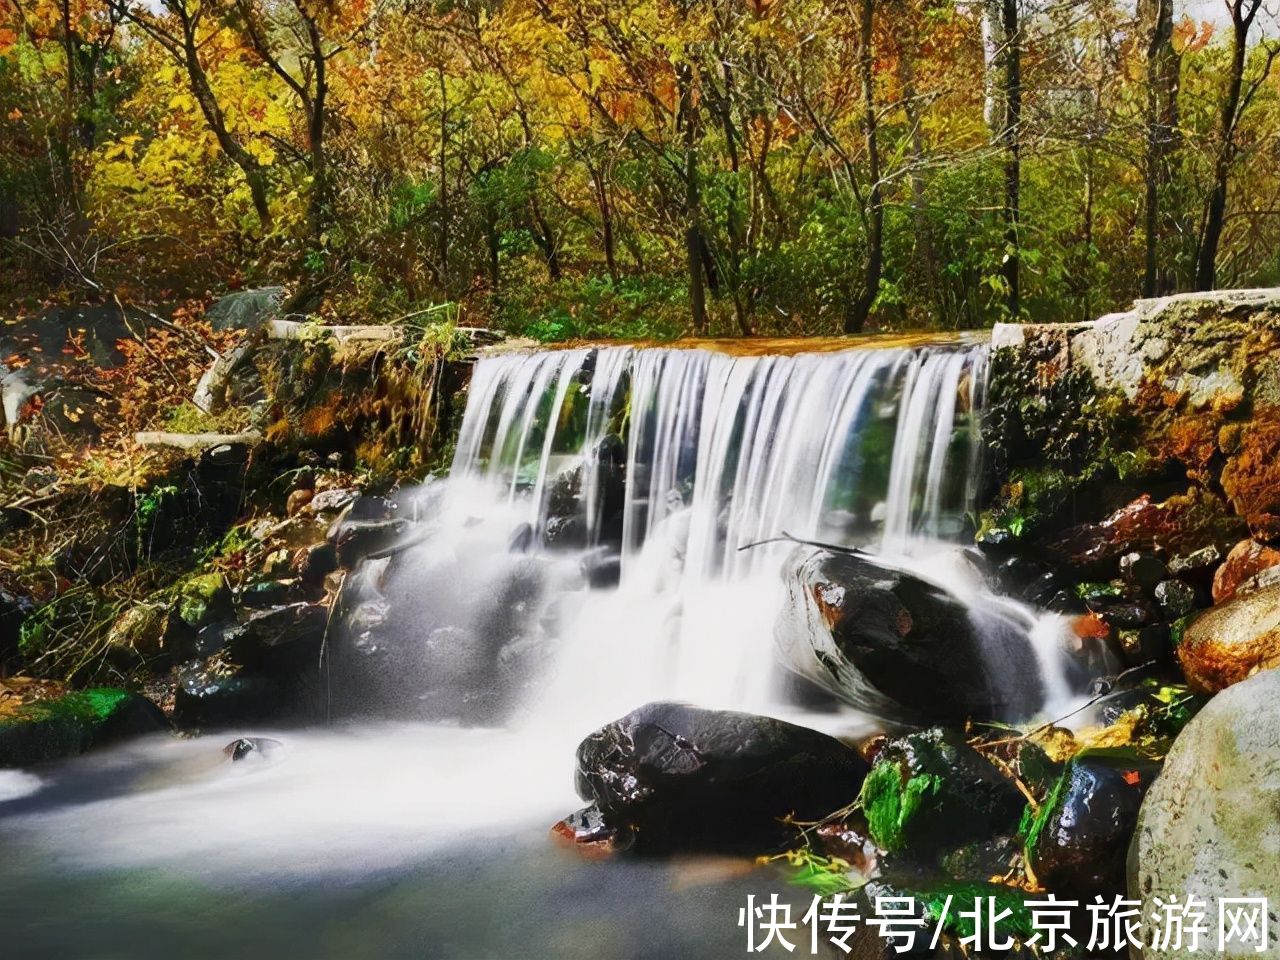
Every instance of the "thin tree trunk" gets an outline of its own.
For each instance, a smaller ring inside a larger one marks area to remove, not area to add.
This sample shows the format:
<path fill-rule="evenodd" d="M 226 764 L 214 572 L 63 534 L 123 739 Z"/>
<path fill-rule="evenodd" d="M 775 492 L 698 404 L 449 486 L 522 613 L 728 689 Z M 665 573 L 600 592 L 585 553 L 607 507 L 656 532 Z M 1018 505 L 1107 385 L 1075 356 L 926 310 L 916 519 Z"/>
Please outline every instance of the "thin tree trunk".
<path fill-rule="evenodd" d="M 1021 109 L 1021 45 L 1018 0 L 1002 0 L 1001 13 L 1005 42 L 1003 50 L 1005 117 L 1002 139 L 1005 150 L 1004 176 L 1005 182 L 1005 257 L 1002 271 L 1006 282 L 1009 314 L 1016 320 L 1021 311 L 1020 270 L 1020 164 L 1021 144 L 1020 131 Z"/>
<path fill-rule="evenodd" d="M 1221 141 L 1215 158 L 1213 183 L 1208 200 L 1197 260 L 1195 290 L 1212 290 L 1216 283 L 1216 259 L 1225 217 L 1230 169 L 1235 156 L 1235 128 L 1237 123 L 1247 54 L 1247 35 L 1251 21 L 1236 17 L 1233 27 L 1232 62 L 1227 95 L 1222 105 L 1221 120 Z"/>
<path fill-rule="evenodd" d="M 697 108 L 694 103 L 692 69 L 688 64 L 683 64 L 679 71 L 680 94 L 680 113 L 684 127 L 685 178 L 685 242 L 692 324 L 695 333 L 704 333 L 706 329 L 706 300 L 702 259 L 703 240 L 700 223 L 700 191 L 697 160 Z"/>
<path fill-rule="evenodd" d="M 443 64 L 438 69 L 438 84 L 441 101 L 441 109 L 439 133 L 440 141 L 438 162 L 439 166 L 439 205 L 438 258 L 440 265 L 440 280 L 442 288 L 447 286 L 449 272 L 450 216 L 448 182 L 446 166 L 448 138 L 448 124 L 447 91 Z M 496 256 L 491 271 L 493 290 L 497 290 Z"/>
<path fill-rule="evenodd" d="M 1162 227 L 1161 195 L 1167 188 L 1170 178 L 1170 162 L 1177 120 L 1177 103 L 1180 60 L 1172 42 L 1173 20 L 1172 0 L 1152 0 L 1152 33 L 1147 55 L 1148 134 L 1145 178 L 1146 194 L 1144 216 L 1145 264 L 1142 296 L 1153 297 L 1168 291 L 1162 279 L 1159 261 L 1159 249 Z"/>
<path fill-rule="evenodd" d="M 863 331 L 878 292 L 883 270 L 883 227 L 884 217 L 881 163 L 878 144 L 874 89 L 874 65 L 872 48 L 874 0 L 862 0 L 860 10 L 860 43 L 859 70 L 863 91 L 863 126 L 870 184 L 868 199 L 868 228 L 867 247 L 862 290 L 845 319 L 845 333 L 859 333 Z"/>

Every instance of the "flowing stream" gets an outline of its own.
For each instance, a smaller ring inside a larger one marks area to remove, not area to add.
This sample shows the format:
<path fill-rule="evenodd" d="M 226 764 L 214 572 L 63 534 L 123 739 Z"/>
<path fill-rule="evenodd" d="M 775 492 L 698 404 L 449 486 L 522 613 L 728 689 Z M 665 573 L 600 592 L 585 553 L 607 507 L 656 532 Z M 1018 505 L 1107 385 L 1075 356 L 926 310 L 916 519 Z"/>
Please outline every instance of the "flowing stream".
<path fill-rule="evenodd" d="M 491 356 L 476 364 L 451 476 L 404 499 L 422 517 L 420 544 L 360 572 L 367 603 L 393 613 L 376 642 L 358 636 L 352 648 L 384 663 L 376 709 L 337 689 L 335 708 L 365 717 L 305 731 L 237 730 L 190 740 L 147 740 L 38 771 L 0 773 L 0 927 L 23 934 L 17 956 L 465 957 L 740 956 L 736 911 L 745 894 L 781 891 L 777 877 L 736 864 L 586 863 L 552 846 L 547 828 L 580 804 L 572 790 L 573 747 L 598 725 L 656 697 L 765 712 L 848 734 L 872 728 L 865 716 L 797 692 L 778 660 L 772 633 L 783 598 L 780 566 L 793 546 L 783 536 L 860 546 L 890 556 L 974 604 L 1011 604 L 988 594 L 959 556 L 978 484 L 985 345 L 957 342 L 789 355 L 736 356 L 712 350 L 616 347 Z M 1021 609 L 1040 657 L 1048 710 L 1067 699 L 1056 620 Z M 266 762 L 226 763 L 220 746 L 241 734 L 276 735 L 284 746 Z M 458 722 L 477 697 L 487 711 L 483 722 Z M 419 673 L 442 682 L 428 692 Z"/>

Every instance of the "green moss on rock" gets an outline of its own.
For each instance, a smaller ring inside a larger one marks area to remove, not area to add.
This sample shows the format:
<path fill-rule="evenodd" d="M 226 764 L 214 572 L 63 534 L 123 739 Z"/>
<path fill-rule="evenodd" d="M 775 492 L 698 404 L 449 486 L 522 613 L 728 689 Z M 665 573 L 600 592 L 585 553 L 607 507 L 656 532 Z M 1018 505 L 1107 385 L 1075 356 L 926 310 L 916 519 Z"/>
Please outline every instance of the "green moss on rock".
<path fill-rule="evenodd" d="M 120 689 L 103 687 L 74 692 L 58 698 L 28 703 L 9 716 L 0 719 L 0 768 L 20 766 L 76 755 L 92 748 L 130 736 L 168 728 L 167 721 L 159 708 L 144 698 Z"/>
<path fill-rule="evenodd" d="M 860 796 L 873 841 L 886 852 L 931 855 L 949 847 L 1011 831 L 1022 808 L 1021 796 L 1011 782 L 954 731 L 936 729 L 909 735 L 886 745 L 864 783 Z"/>

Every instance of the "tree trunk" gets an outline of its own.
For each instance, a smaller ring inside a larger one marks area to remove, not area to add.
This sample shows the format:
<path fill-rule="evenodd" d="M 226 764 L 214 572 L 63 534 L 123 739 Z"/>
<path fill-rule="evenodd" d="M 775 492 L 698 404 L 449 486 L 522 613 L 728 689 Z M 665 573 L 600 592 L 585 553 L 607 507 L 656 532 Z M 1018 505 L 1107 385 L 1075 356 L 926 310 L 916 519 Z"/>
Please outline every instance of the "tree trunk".
<path fill-rule="evenodd" d="M 697 161 L 697 109 L 693 97 L 692 67 L 685 63 L 679 70 L 680 98 L 680 115 L 684 126 L 685 178 L 685 242 L 692 324 L 696 334 L 704 333 L 706 329 L 706 302 L 702 256 L 704 242 L 701 234 L 700 217 L 700 192 Z"/>
<path fill-rule="evenodd" d="M 862 333 L 878 293 L 883 269 L 883 230 L 884 214 L 881 163 L 878 144 L 874 89 L 874 65 L 872 48 L 874 0 L 862 0 L 860 10 L 860 45 L 859 68 L 863 97 L 863 127 L 870 185 L 868 197 L 868 237 L 862 289 L 845 319 L 845 333 Z"/>
<path fill-rule="evenodd" d="M 937 252 L 934 245 L 932 228 L 928 215 L 925 180 L 922 172 L 925 162 L 925 149 L 921 126 L 921 116 L 917 100 L 918 92 L 916 87 L 915 68 L 916 49 L 912 38 L 906 38 L 903 43 L 898 59 L 898 77 L 902 92 L 904 112 L 910 129 L 909 144 L 911 162 L 910 179 L 912 202 L 912 222 L 915 233 L 914 240 L 924 274 L 924 285 L 930 297 L 937 305 L 942 306 L 938 295 L 940 268 Z"/>
<path fill-rule="evenodd" d="M 1144 297 L 1153 297 L 1169 291 L 1169 285 L 1163 280 L 1159 262 L 1159 247 L 1162 231 L 1161 196 L 1170 182 L 1170 162 L 1175 137 L 1180 59 L 1172 44 L 1173 26 L 1172 0 L 1150 0 L 1152 7 L 1152 32 L 1147 54 L 1148 137 L 1145 169 L 1146 191 L 1144 216 L 1145 264 L 1142 292 Z"/>
<path fill-rule="evenodd" d="M 447 91 L 443 66 L 438 68 L 438 87 L 441 99 L 441 110 L 439 130 L 440 144 L 438 157 L 439 175 L 438 197 L 440 214 L 437 240 L 441 287 L 447 289 L 449 272 L 450 222 L 450 201 L 446 168 L 448 137 L 448 126 Z M 492 270 L 493 287 L 496 292 L 496 265 Z"/>
<path fill-rule="evenodd" d="M 1001 16 L 1005 42 L 1003 50 L 1003 67 L 1005 120 L 1001 137 L 1005 151 L 1004 173 L 1005 185 L 1005 237 L 1006 247 L 1002 273 L 1006 281 L 1009 315 L 1014 319 L 1018 318 L 1021 308 L 1020 275 L 1020 185 L 1021 47 L 1018 0 L 1002 0 Z"/>
<path fill-rule="evenodd" d="M 1221 141 L 1215 158 L 1213 184 L 1208 198 L 1198 254 L 1194 289 L 1198 291 L 1212 290 L 1216 283 L 1216 259 L 1225 218 L 1230 170 L 1235 156 L 1235 130 L 1237 122 L 1247 55 L 1248 28 L 1251 22 L 1236 18 L 1233 28 L 1232 61 L 1227 94 L 1222 106 L 1221 119 Z"/>

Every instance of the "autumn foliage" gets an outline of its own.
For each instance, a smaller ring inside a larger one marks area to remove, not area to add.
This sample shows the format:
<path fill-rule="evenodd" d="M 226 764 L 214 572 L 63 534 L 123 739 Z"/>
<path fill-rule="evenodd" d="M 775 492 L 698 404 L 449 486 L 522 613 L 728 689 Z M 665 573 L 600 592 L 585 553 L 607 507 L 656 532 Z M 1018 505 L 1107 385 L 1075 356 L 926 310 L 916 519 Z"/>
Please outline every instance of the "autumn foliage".
<path fill-rule="evenodd" d="M 1005 318 L 1084 319 L 1141 295 L 1202 287 L 1275 284 L 1280 276 L 1275 45 L 1254 0 L 1229 0 L 1217 24 L 1175 19 L 1168 1 L 1058 0 L 1017 4 L 1000 19 L 988 5 L 928 0 L 528 0 L 340 3 L 333 0 L 0 0 L 0 297 L 133 298 L 155 303 L 258 282 L 326 293 L 324 310 L 353 319 L 395 319 L 431 303 L 461 302 L 467 319 L 549 339 L 599 335 L 670 336 L 689 331 L 799 334 L 868 328 L 975 327 Z"/>

